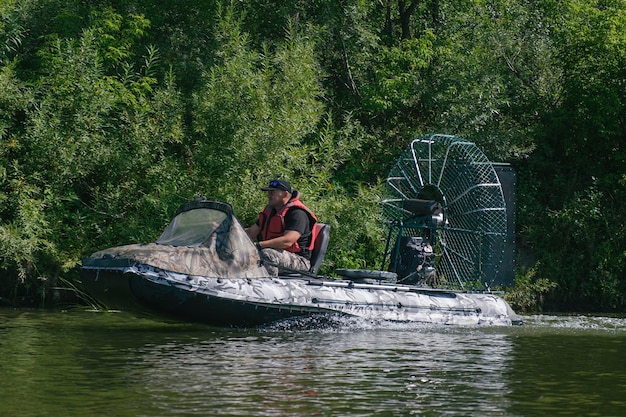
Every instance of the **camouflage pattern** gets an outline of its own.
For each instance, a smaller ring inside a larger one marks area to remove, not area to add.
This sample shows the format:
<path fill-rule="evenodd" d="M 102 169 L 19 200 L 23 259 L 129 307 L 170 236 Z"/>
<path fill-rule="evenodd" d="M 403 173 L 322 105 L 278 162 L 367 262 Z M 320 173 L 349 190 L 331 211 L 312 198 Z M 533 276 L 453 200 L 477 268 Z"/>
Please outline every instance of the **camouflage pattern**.
<path fill-rule="evenodd" d="M 295 316 L 305 313 L 336 313 L 374 320 L 413 322 L 452 325 L 495 325 L 508 326 L 522 322 L 503 299 L 494 294 L 465 293 L 430 289 L 422 289 L 412 286 L 393 284 L 360 284 L 348 280 L 280 277 L 255 279 L 231 279 L 213 278 L 174 273 L 139 264 L 121 269 L 119 276 L 135 275 L 163 287 L 189 294 L 205 296 L 207 305 L 211 305 L 213 299 L 229 301 L 230 309 L 241 309 L 246 306 L 254 306 L 258 309 L 277 308 L 291 312 Z M 201 317 L 202 321 L 211 323 L 212 317 Z M 98 268 L 90 267 L 95 276 Z M 224 311 L 220 315 L 228 315 L 230 311 Z"/>
<path fill-rule="evenodd" d="M 190 210 L 180 214 L 173 219 L 172 223 L 157 242 L 145 244 L 134 244 L 106 249 L 95 253 L 90 256 L 90 260 L 99 259 L 127 259 L 164 270 L 186 274 L 217 278 L 257 278 L 270 276 L 265 267 L 261 265 L 259 252 L 245 231 L 241 224 L 234 215 L 224 216 L 217 216 L 222 222 L 216 225 L 214 221 L 217 210 L 203 208 L 193 211 L 195 217 L 194 222 L 198 222 L 196 213 L 201 213 L 208 237 L 196 241 L 201 234 L 194 230 L 193 244 L 189 246 L 178 246 L 158 243 L 176 241 L 171 236 L 178 232 L 171 230 L 173 224 L 179 231 L 178 236 L 192 234 L 185 230 L 185 216 L 193 212 Z"/>
<path fill-rule="evenodd" d="M 281 266 L 288 268 L 282 271 L 308 271 L 310 268 L 310 261 L 300 255 L 284 250 L 280 250 L 269 248 L 265 248 L 261 250 L 261 256 L 264 262 L 265 267 L 271 276 L 277 276 L 281 270 Z"/>

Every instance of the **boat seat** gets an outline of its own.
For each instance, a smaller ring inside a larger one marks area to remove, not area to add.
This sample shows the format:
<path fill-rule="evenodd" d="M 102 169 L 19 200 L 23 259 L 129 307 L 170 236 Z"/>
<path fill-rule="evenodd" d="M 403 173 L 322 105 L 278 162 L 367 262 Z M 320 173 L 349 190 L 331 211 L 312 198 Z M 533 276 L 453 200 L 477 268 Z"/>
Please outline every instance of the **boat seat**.
<path fill-rule="evenodd" d="M 317 229 L 313 231 L 314 240 L 315 239 L 310 261 L 311 266 L 309 270 L 310 273 L 316 275 L 324 259 L 330 239 L 330 225 L 318 222 L 313 225 Z"/>

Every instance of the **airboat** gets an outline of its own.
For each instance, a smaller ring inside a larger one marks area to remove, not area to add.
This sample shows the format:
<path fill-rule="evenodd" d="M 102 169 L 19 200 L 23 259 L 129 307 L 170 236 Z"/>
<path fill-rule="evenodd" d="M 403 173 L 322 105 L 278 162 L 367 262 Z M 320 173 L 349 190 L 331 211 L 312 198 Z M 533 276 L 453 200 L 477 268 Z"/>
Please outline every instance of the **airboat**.
<path fill-rule="evenodd" d="M 330 239 L 330 226 L 319 222 L 309 271 L 283 270 L 276 278 L 269 275 L 255 246 L 229 204 L 201 198 L 185 203 L 178 209 L 169 225 L 155 242 L 121 246 L 98 251 L 82 261 L 81 278 L 85 290 L 102 308 L 156 313 L 215 326 L 250 327 L 314 315 L 342 315 L 377 321 L 412 322 L 448 325 L 493 325 L 508 326 L 523 323 L 495 289 L 513 283 L 513 236 L 514 171 L 504 164 L 492 164 L 475 144 L 457 137 L 445 135 L 430 135 L 414 139 L 389 171 L 382 201 L 382 218 L 387 232 L 386 245 L 379 270 L 337 268 L 332 276 L 319 274 Z"/>

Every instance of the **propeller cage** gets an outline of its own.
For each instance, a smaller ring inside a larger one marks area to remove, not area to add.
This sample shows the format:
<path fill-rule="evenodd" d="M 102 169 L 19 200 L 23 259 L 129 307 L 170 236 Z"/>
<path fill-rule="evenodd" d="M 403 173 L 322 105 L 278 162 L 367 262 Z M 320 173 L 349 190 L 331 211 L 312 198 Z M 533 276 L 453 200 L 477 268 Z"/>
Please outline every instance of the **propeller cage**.
<path fill-rule="evenodd" d="M 436 280 L 437 287 L 466 290 L 488 290 L 498 273 L 503 257 L 503 249 L 507 234 L 507 212 L 503 190 L 493 165 L 475 144 L 453 136 L 441 135 L 431 135 L 414 140 L 395 163 L 388 175 L 382 205 L 382 218 L 387 231 L 387 241 L 381 269 L 397 273 L 398 279 L 407 282 L 422 281 L 428 278 L 418 273 L 432 266 L 431 282 Z"/>

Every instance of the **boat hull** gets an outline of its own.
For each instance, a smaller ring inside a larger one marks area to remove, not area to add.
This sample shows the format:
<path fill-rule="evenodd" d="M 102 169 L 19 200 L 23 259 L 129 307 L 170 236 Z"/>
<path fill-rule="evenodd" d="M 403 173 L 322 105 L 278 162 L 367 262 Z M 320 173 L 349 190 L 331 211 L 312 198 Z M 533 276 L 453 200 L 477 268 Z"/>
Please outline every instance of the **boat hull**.
<path fill-rule="evenodd" d="M 239 278 L 212 278 L 186 275 L 154 268 L 147 265 L 121 261 L 114 266 L 102 267 L 91 265 L 81 267 L 81 275 L 86 291 L 107 308 L 143 312 L 150 311 L 175 317 L 185 320 L 205 323 L 216 326 L 241 327 L 252 327 L 284 319 L 320 313 L 330 313 L 361 317 L 365 319 L 455 325 L 505 325 L 520 324 L 521 320 L 503 299 L 494 294 L 475 294 L 390 284 L 357 283 L 349 280 L 341 280 L 295 277 Z"/>

